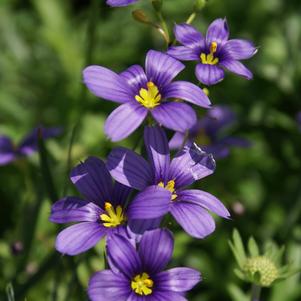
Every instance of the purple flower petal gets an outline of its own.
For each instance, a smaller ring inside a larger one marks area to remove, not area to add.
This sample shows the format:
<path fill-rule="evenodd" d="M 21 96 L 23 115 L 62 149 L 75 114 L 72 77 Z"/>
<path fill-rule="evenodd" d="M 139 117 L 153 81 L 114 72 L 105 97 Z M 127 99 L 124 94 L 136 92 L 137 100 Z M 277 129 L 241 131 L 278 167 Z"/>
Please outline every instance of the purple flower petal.
<path fill-rule="evenodd" d="M 213 42 L 216 42 L 217 44 L 221 44 L 228 40 L 229 34 L 229 30 L 228 25 L 226 19 L 222 19 L 221 18 L 217 19 L 210 24 L 207 31 L 206 38 L 207 45 L 210 45 L 212 41 Z"/>
<path fill-rule="evenodd" d="M 6 136 L 2 135 L 4 136 L 0 136 L 0 165 L 5 165 L 15 160 L 16 158 L 16 156 L 13 144 L 10 138 Z"/>
<path fill-rule="evenodd" d="M 153 181 L 153 176 L 151 168 L 147 161 L 141 156 L 132 151 L 125 148 L 120 147 L 112 150 L 108 157 L 107 166 L 108 169 L 115 180 L 127 186 L 140 190 L 144 189 L 147 186 Z"/>
<path fill-rule="evenodd" d="M 214 220 L 208 212 L 204 209 L 197 205 L 189 203 L 179 201 L 174 203 L 171 207 L 171 213 L 173 216 L 186 232 L 193 237 L 202 239 L 212 233 L 215 229 L 215 224 Z"/>
<path fill-rule="evenodd" d="M 155 291 L 152 296 L 152 299 L 150 299 L 151 301 L 155 300 L 156 301 L 188 301 L 182 294 L 169 291 Z M 129 301 L 129 300 L 130 299 L 126 300 Z M 141 301 L 141 299 L 138 300 Z"/>
<path fill-rule="evenodd" d="M 170 154 L 168 145 L 168 141 L 165 133 L 163 129 L 158 126 L 154 127 L 145 127 L 144 133 L 144 137 L 145 145 L 148 155 L 149 160 L 152 164 L 154 172 L 155 177 L 155 181 L 158 182 L 167 180 L 168 173 L 170 161 Z"/>
<path fill-rule="evenodd" d="M 184 103 L 176 102 L 169 102 L 167 103 L 163 103 L 159 106 L 153 109 L 151 112 L 155 120 L 165 127 L 171 129 L 175 131 L 184 132 L 193 126 L 197 119 L 195 111 L 188 105 Z"/>
<path fill-rule="evenodd" d="M 135 95 L 138 93 L 141 88 L 146 86 L 147 82 L 147 78 L 145 73 L 143 69 L 140 65 L 133 65 L 119 75 L 124 78 L 127 82 L 130 87 L 131 87 L 134 94 Z"/>
<path fill-rule="evenodd" d="M 177 25 L 175 25 L 174 29 L 174 33 L 177 41 L 186 46 L 192 48 L 199 48 L 204 47 L 204 44 L 205 40 L 201 33 L 195 28 L 192 26 L 188 24 L 184 23 Z"/>
<path fill-rule="evenodd" d="M 128 225 L 130 229 L 130 231 L 134 232 L 136 234 L 143 234 L 145 231 L 159 228 L 159 227 L 161 223 L 162 217 L 158 217 L 160 218 L 148 219 L 132 219 L 128 221 Z"/>
<path fill-rule="evenodd" d="M 182 146 L 185 139 L 185 135 L 184 133 L 176 132 L 173 136 L 169 142 L 169 148 L 172 149 L 178 149 Z"/>
<path fill-rule="evenodd" d="M 61 231 L 57 237 L 55 246 L 58 251 L 64 254 L 71 255 L 76 255 L 82 253 L 95 246 L 98 242 L 106 233 L 106 229 L 99 224 L 95 222 L 85 222 L 73 225 Z"/>
<path fill-rule="evenodd" d="M 19 145 L 18 150 L 19 153 L 23 155 L 30 155 L 38 150 L 38 136 L 40 130 L 43 139 L 46 139 L 50 138 L 55 137 L 61 134 L 62 130 L 59 128 L 49 128 L 40 127 L 33 129 L 24 139 Z"/>
<path fill-rule="evenodd" d="M 253 44 L 251 41 L 239 39 L 233 39 L 226 42 L 222 49 L 222 52 L 225 53 L 225 56 L 230 59 L 239 60 L 248 59 L 255 55 L 257 51 L 257 49 Z"/>
<path fill-rule="evenodd" d="M 146 56 L 146 60 L 145 65 L 146 69 L 146 73 L 148 80 L 153 82 L 161 89 L 167 84 L 171 82 L 173 78 L 174 78 L 186 67 L 182 63 L 166 54 L 153 50 L 149 50 Z"/>
<path fill-rule="evenodd" d="M 189 185 L 196 181 L 205 177 L 213 173 L 215 169 L 215 162 L 212 156 L 204 152 L 196 146 L 192 145 L 191 147 L 186 146 L 182 151 L 178 153 L 176 157 L 171 161 L 169 179 L 174 179 L 177 188 Z"/>
<path fill-rule="evenodd" d="M 158 290 L 168 291 L 181 292 L 186 292 L 192 289 L 197 283 L 201 281 L 201 277 L 200 273 L 196 270 L 191 268 L 179 267 L 181 268 L 174 268 L 157 274 L 155 279 L 158 284 Z"/>
<path fill-rule="evenodd" d="M 112 71 L 106 68 L 99 66 L 92 65 L 84 69 L 83 74 L 83 78 L 84 82 L 90 91 L 96 96 L 104 99 L 113 101 L 119 103 L 123 103 L 127 102 L 132 101 L 132 92 L 130 88 L 125 81 L 124 78 Z"/>
<path fill-rule="evenodd" d="M 230 214 L 226 207 L 214 196 L 207 192 L 200 190 L 183 190 L 185 191 L 180 191 L 178 194 L 178 198 L 179 200 L 195 204 L 200 206 L 215 213 L 216 214 L 224 218 L 229 218 Z"/>
<path fill-rule="evenodd" d="M 141 266 L 141 261 L 135 249 L 129 241 L 125 237 L 118 235 L 112 235 L 107 241 L 107 256 L 109 260 L 109 264 L 114 266 L 112 267 L 117 269 L 123 274 L 130 278 L 130 279 L 138 274 L 141 270 L 142 264 Z"/>
<path fill-rule="evenodd" d="M 171 259 L 173 253 L 174 245 L 174 241 L 172 233 L 170 231 L 161 229 L 155 229 L 157 230 L 148 231 L 143 235 L 139 246 L 138 252 L 142 261 L 142 265 L 144 270 L 150 272 L 148 273 L 154 274 L 159 272 L 163 270 Z"/>
<path fill-rule="evenodd" d="M 126 300 L 129 295 L 130 295 L 131 291 L 128 279 L 124 275 L 120 273 L 116 274 L 109 270 L 105 270 L 100 272 L 95 273 L 91 278 L 89 282 L 88 291 L 89 298 L 93 301 L 109 301 Z"/>
<path fill-rule="evenodd" d="M 198 80 L 202 83 L 209 86 L 212 85 L 216 84 L 221 81 L 222 81 L 224 77 L 224 70 L 216 65 L 202 64 L 201 63 L 196 65 L 195 73 Z"/>
<path fill-rule="evenodd" d="M 129 195 L 132 190 L 131 188 L 120 183 L 116 181 L 115 181 L 114 185 L 112 198 L 111 203 L 112 204 L 115 206 L 122 205 L 123 208 Z"/>
<path fill-rule="evenodd" d="M 105 201 L 110 201 L 112 196 L 112 190 L 113 190 L 111 177 L 103 161 L 95 157 L 89 157 L 85 162 L 78 165 L 71 171 L 71 180 L 80 193 L 81 192 L 88 200 L 98 204 L 102 209 Z"/>
<path fill-rule="evenodd" d="M 141 192 L 137 194 L 137 195 L 131 203 L 128 208 L 127 212 L 127 216 L 131 219 L 151 219 L 160 217 L 166 214 L 169 210 L 170 203 L 171 199 L 171 192 L 164 188 L 154 185 L 148 187 Z"/>
<path fill-rule="evenodd" d="M 240 62 L 236 60 L 232 60 L 228 59 L 226 60 L 222 60 L 224 61 L 220 62 L 220 65 L 224 67 L 228 70 L 249 80 L 253 78 L 253 75 L 251 71 L 247 68 Z"/>
<path fill-rule="evenodd" d="M 138 128 L 145 118 L 148 112 L 146 108 L 142 106 L 137 103 L 127 103 L 120 106 L 111 113 L 106 120 L 104 129 L 107 136 L 114 142 L 119 141 L 127 137 L 132 133 Z"/>
<path fill-rule="evenodd" d="M 184 46 L 172 46 L 168 48 L 167 54 L 179 60 L 188 61 L 199 61 L 200 57 L 200 52 L 196 49 L 191 48 Z"/>
<path fill-rule="evenodd" d="M 183 81 L 175 81 L 168 85 L 164 90 L 164 97 L 167 98 L 176 98 L 188 101 L 189 102 L 204 108 L 210 108 L 211 103 L 209 99 L 206 94 L 205 94 L 201 88 L 189 82 Z"/>
<path fill-rule="evenodd" d="M 95 222 L 100 219 L 98 218 L 102 212 L 100 208 L 92 202 L 88 202 L 80 199 L 76 197 L 66 197 L 53 204 L 51 210 L 51 214 L 49 219 L 51 222 L 58 223 L 81 222 Z"/>
<path fill-rule="evenodd" d="M 232 136 L 228 136 L 220 140 L 220 142 L 229 146 L 235 146 L 243 148 L 247 148 L 252 146 L 252 143 L 248 140 L 244 138 Z"/>

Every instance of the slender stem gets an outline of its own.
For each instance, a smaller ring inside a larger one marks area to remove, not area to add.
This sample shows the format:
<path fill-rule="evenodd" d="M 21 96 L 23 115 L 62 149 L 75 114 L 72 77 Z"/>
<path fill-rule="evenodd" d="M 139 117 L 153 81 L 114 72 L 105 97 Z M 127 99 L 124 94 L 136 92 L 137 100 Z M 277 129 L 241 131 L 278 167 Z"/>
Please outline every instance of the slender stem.
<path fill-rule="evenodd" d="M 251 294 L 251 301 L 260 301 L 261 287 L 255 284 L 252 285 Z"/>
<path fill-rule="evenodd" d="M 190 16 L 188 18 L 185 23 L 190 24 L 193 22 L 197 15 L 197 12 L 193 11 L 195 12 L 192 12 Z"/>

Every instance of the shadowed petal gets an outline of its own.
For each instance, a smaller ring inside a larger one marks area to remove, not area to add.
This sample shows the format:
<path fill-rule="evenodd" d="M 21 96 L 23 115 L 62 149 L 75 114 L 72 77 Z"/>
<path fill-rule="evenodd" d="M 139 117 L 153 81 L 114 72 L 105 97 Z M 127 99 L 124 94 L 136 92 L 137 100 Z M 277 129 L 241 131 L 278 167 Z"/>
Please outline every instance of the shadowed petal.
<path fill-rule="evenodd" d="M 146 73 L 148 80 L 154 82 L 159 88 L 163 88 L 167 84 L 172 81 L 172 79 L 176 77 L 185 67 L 182 63 L 166 54 L 158 51 L 149 50 L 146 56 L 146 60 L 145 65 L 146 69 Z"/>
<path fill-rule="evenodd" d="M 163 217 L 158 217 L 160 218 L 148 219 L 132 219 L 128 221 L 128 223 L 130 230 L 136 234 L 143 234 L 145 231 L 159 228 L 162 218 Z"/>
<path fill-rule="evenodd" d="M 149 160 L 152 164 L 154 172 L 155 177 L 155 181 L 158 182 L 167 180 L 168 173 L 170 161 L 170 154 L 168 145 L 168 141 L 165 133 L 163 129 L 158 126 L 153 127 L 145 127 L 144 134 L 144 139 L 145 145 L 148 155 Z"/>
<path fill-rule="evenodd" d="M 73 225 L 61 231 L 57 237 L 55 246 L 58 251 L 64 254 L 71 255 L 76 255 L 82 253 L 95 246 L 102 237 L 106 234 L 106 230 L 99 224 L 95 222 L 85 222 Z"/>
<path fill-rule="evenodd" d="M 178 149 L 182 146 L 185 139 L 185 135 L 184 133 L 176 132 L 173 136 L 169 142 L 169 148 L 172 149 Z"/>
<path fill-rule="evenodd" d="M 196 65 L 195 74 L 198 80 L 202 83 L 209 86 L 212 85 L 216 84 L 221 81 L 222 81 L 224 77 L 224 70 L 216 65 L 201 64 L 201 63 Z"/>
<path fill-rule="evenodd" d="M 86 85 L 91 92 L 96 96 L 102 98 L 106 100 L 110 100 L 119 103 L 124 103 L 132 100 L 132 92 L 130 88 L 124 80 L 124 78 L 112 71 L 106 68 L 99 66 L 92 65 L 84 69 L 83 74 L 83 80 Z"/>
<path fill-rule="evenodd" d="M 146 108 L 138 104 L 134 103 L 128 103 L 120 106 L 113 111 L 108 117 L 105 123 L 104 130 L 107 136 L 114 142 L 119 141 L 127 137 L 132 133 L 138 128 L 145 118 L 148 112 Z"/>
<path fill-rule="evenodd" d="M 127 186 L 140 190 L 144 189 L 147 186 L 154 180 L 151 168 L 147 161 L 141 156 L 132 151 L 125 148 L 120 147 L 112 150 L 108 157 L 107 166 L 108 169 L 115 180 Z"/>
<path fill-rule="evenodd" d="M 184 296 L 179 293 L 177 293 L 170 291 L 158 291 L 154 290 L 154 291 L 152 294 L 152 295 L 144 297 L 136 294 L 133 291 L 126 301 L 188 301 Z"/>
<path fill-rule="evenodd" d="M 228 70 L 249 80 L 253 78 L 253 76 L 252 72 L 241 63 L 239 61 L 227 59 L 221 62 L 220 61 L 220 65 L 224 67 Z"/>
<path fill-rule="evenodd" d="M 183 24 L 175 25 L 174 29 L 174 33 L 177 41 L 178 41 L 182 44 L 188 47 L 195 48 L 199 48 L 204 47 L 204 43 L 205 39 L 202 35 L 197 29 L 190 25 L 185 23 L 181 23 Z"/>
<path fill-rule="evenodd" d="M 9 137 L 2 135 L 4 136 L 0 136 L 0 165 L 5 165 L 15 160 L 16 156 L 14 149 L 13 143 Z"/>
<path fill-rule="evenodd" d="M 179 200 L 191 203 L 202 206 L 204 208 L 211 211 L 220 216 L 225 218 L 229 218 L 230 214 L 226 207 L 214 196 L 207 192 L 200 190 L 183 190 L 185 191 L 180 191 L 178 194 L 178 198 Z"/>
<path fill-rule="evenodd" d="M 143 269 L 153 274 L 157 273 L 163 270 L 171 259 L 173 252 L 174 245 L 174 241 L 172 233 L 169 230 L 157 229 L 156 230 L 148 231 L 143 235 L 140 243 L 138 252 L 142 261 Z"/>
<path fill-rule="evenodd" d="M 169 178 L 175 180 L 175 184 L 177 188 L 189 185 L 196 181 L 205 177 L 213 173 L 215 169 L 215 162 L 212 155 L 208 154 L 204 152 L 199 148 L 195 145 L 190 146 L 185 146 L 183 150 L 178 153 L 176 157 L 171 161 Z"/>
<path fill-rule="evenodd" d="M 214 220 L 208 212 L 204 209 L 197 205 L 179 201 L 181 202 L 175 202 L 171 208 L 171 213 L 173 216 L 186 232 L 193 237 L 202 239 L 212 233 L 215 229 L 215 224 Z"/>
<path fill-rule="evenodd" d="M 132 190 L 131 188 L 120 183 L 116 181 L 115 181 L 113 190 L 112 201 L 111 203 L 115 206 L 119 205 L 123 205 L 121 206 L 124 207 L 126 203 L 126 201 L 129 195 Z"/>
<path fill-rule="evenodd" d="M 220 142 L 229 146 L 235 146 L 245 148 L 251 147 L 252 145 L 251 141 L 248 140 L 244 138 L 232 136 L 228 136 L 230 137 L 226 137 L 220 140 Z"/>
<path fill-rule="evenodd" d="M 209 46 L 211 42 L 215 42 L 218 44 L 222 43 L 228 40 L 229 34 L 229 30 L 228 25 L 226 19 L 223 19 L 219 18 L 214 21 L 209 25 L 206 36 L 206 41 Z"/>
<path fill-rule="evenodd" d="M 130 279 L 141 272 L 141 261 L 135 249 L 129 241 L 125 237 L 118 235 L 112 235 L 107 241 L 107 255 L 109 260 L 109 264 L 112 265 L 114 269 L 117 269 L 123 274 L 130 278 Z"/>
<path fill-rule="evenodd" d="M 89 282 L 88 291 L 89 298 L 93 301 L 109 301 L 126 300 L 129 295 L 130 295 L 131 291 L 128 279 L 124 275 L 120 273 L 116 274 L 109 270 L 105 270 L 100 272 L 95 273 L 91 278 Z"/>
<path fill-rule="evenodd" d="M 112 192 L 112 180 L 110 174 L 105 165 L 103 161 L 95 157 L 89 157 L 85 162 L 78 165 L 71 171 L 71 180 L 77 188 L 88 200 L 93 202 L 97 204 L 102 208 L 105 201 L 111 200 Z"/>
<path fill-rule="evenodd" d="M 200 87 L 197 86 L 189 82 L 183 81 L 175 81 L 168 85 L 164 90 L 164 97 L 167 98 L 176 98 L 188 101 L 189 102 L 204 108 L 209 108 L 211 104 L 210 100 Z"/>
<path fill-rule="evenodd" d="M 53 204 L 51 210 L 51 214 L 49 219 L 51 222 L 58 223 L 81 222 L 96 222 L 99 218 L 102 211 L 98 206 L 93 203 L 82 200 L 76 197 L 66 197 Z"/>
<path fill-rule="evenodd" d="M 164 103 L 157 107 L 152 110 L 151 112 L 155 120 L 161 124 L 165 127 L 171 129 L 175 131 L 184 132 L 190 128 L 194 125 L 197 119 L 195 111 L 188 105 L 184 103 L 176 102 L 167 102 L 169 103 Z"/>
<path fill-rule="evenodd" d="M 151 219 L 160 217 L 164 215 L 169 211 L 169 207 L 171 199 L 171 192 L 164 188 L 154 185 L 148 187 L 141 192 L 137 194 L 137 195 L 128 207 L 127 214 L 130 219 Z"/>
<path fill-rule="evenodd" d="M 119 7 L 126 6 L 133 3 L 137 2 L 139 0 L 107 0 L 106 3 L 108 5 L 114 7 Z"/>
<path fill-rule="evenodd" d="M 157 274 L 155 279 L 158 284 L 158 289 L 164 291 L 185 292 L 191 290 L 197 283 L 201 281 L 201 277 L 200 273 L 196 270 L 191 268 L 179 267 L 181 268 L 174 268 Z"/>
<path fill-rule="evenodd" d="M 146 86 L 147 82 L 146 74 L 145 73 L 143 69 L 140 65 L 133 65 L 123 72 L 121 73 L 120 74 L 121 77 L 125 78 L 129 86 L 131 87 L 134 94 L 135 95 L 138 93 L 141 88 Z"/>
<path fill-rule="evenodd" d="M 179 60 L 188 61 L 192 61 L 197 60 L 197 62 L 200 58 L 200 52 L 198 49 L 194 49 L 184 46 L 172 46 L 168 48 L 167 54 Z"/>
<path fill-rule="evenodd" d="M 241 60 L 250 58 L 257 53 L 257 49 L 251 41 L 239 39 L 233 39 L 228 41 L 227 42 L 223 47 L 222 52 L 225 52 L 226 57 L 229 58 L 236 60 Z"/>

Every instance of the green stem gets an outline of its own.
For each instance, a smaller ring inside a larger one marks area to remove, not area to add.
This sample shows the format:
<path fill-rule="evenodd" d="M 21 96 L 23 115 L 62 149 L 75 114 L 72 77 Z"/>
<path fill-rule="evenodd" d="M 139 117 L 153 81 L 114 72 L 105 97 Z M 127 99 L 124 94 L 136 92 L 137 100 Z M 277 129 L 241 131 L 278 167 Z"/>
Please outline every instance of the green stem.
<path fill-rule="evenodd" d="M 261 287 L 255 284 L 252 285 L 251 294 L 251 301 L 260 301 Z"/>
<path fill-rule="evenodd" d="M 192 12 L 190 16 L 188 18 L 185 23 L 190 24 L 193 22 L 197 15 L 197 12 L 193 11 L 195 12 Z"/>

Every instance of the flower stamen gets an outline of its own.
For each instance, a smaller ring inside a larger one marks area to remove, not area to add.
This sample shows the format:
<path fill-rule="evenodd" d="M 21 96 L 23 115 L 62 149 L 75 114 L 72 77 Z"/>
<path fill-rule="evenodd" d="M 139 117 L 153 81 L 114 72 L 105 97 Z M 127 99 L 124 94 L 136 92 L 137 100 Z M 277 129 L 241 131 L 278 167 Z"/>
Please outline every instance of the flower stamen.
<path fill-rule="evenodd" d="M 152 293 L 152 289 L 154 285 L 153 279 L 152 281 L 147 273 L 142 273 L 144 274 L 135 276 L 131 283 L 131 287 L 133 291 L 137 294 L 142 295 L 149 295 Z"/>
<path fill-rule="evenodd" d="M 103 223 L 103 226 L 106 227 L 116 227 L 122 224 L 126 221 L 126 218 L 124 214 L 121 206 L 117 206 L 116 209 L 114 208 L 110 202 L 105 202 L 104 208 L 106 212 L 106 214 L 102 214 L 101 213 L 100 218 Z"/>
<path fill-rule="evenodd" d="M 153 109 L 154 108 L 160 104 L 161 96 L 158 87 L 151 81 L 147 83 L 147 89 L 143 88 L 140 89 L 139 94 L 140 95 L 136 95 L 135 98 L 140 104 L 149 109 Z"/>
<path fill-rule="evenodd" d="M 218 57 L 214 57 L 215 52 L 216 54 L 217 48 L 217 43 L 215 42 L 211 42 L 210 48 L 210 52 L 209 54 L 203 53 L 201 53 L 200 57 L 202 64 L 214 65 L 218 64 L 219 60 L 219 58 Z"/>
<path fill-rule="evenodd" d="M 176 199 L 177 198 L 177 194 L 175 192 L 175 181 L 173 180 L 169 180 L 171 181 L 168 181 L 167 185 L 164 186 L 164 183 L 162 181 L 158 183 L 158 186 L 166 189 L 172 193 L 171 201 L 172 199 L 172 201 Z"/>

